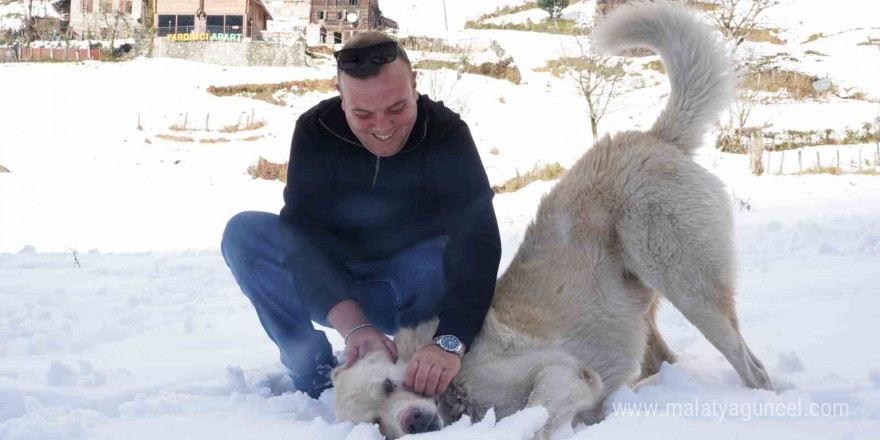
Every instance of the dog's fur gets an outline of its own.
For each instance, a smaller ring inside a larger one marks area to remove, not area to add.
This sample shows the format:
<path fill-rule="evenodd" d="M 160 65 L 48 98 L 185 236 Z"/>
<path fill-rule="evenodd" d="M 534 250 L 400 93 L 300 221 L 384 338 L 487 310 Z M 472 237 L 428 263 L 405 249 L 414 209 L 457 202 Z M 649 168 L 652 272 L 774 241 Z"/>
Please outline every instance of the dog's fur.
<path fill-rule="evenodd" d="M 435 407 L 446 424 L 466 414 L 478 420 L 492 407 L 500 418 L 529 406 L 544 406 L 550 415 L 542 435 L 574 422 L 594 423 L 602 418 L 602 403 L 616 388 L 656 373 L 663 361 L 675 361 L 653 322 L 659 296 L 667 298 L 728 359 L 747 387 L 772 389 L 768 375 L 739 332 L 734 303 L 735 270 L 731 202 L 721 182 L 694 162 L 691 157 L 718 112 L 727 104 L 733 80 L 723 46 L 712 30 L 680 6 L 659 2 L 621 8 L 594 32 L 594 46 L 609 51 L 638 46 L 658 51 L 668 71 L 672 90 L 668 105 L 648 132 L 627 132 L 603 138 L 571 168 L 543 200 L 512 263 L 498 281 L 491 309 L 450 388 L 436 402 L 406 392 L 399 385 L 407 361 L 419 347 L 430 344 L 437 320 L 399 332 L 395 338 L 400 358 L 395 366 L 383 355 L 368 356 L 350 369 L 334 371 L 337 418 L 358 422 L 379 419 L 384 434 L 392 438 L 421 429 L 408 425 L 410 407 L 432 415 Z M 395 380 L 397 390 L 389 394 L 380 393 L 385 377 Z"/>

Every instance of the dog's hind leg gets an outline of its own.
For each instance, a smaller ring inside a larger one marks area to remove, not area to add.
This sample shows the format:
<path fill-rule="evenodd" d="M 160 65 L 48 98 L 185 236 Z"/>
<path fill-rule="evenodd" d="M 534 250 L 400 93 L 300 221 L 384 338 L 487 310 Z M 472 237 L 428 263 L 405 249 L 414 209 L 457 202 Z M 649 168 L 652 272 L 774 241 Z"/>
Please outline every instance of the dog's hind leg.
<path fill-rule="evenodd" d="M 655 296 L 650 305 L 646 317 L 648 334 L 647 335 L 647 341 L 641 365 L 641 370 L 637 382 L 658 373 L 663 362 L 675 363 L 677 359 L 674 353 L 670 350 L 659 331 L 656 324 L 656 315 L 660 300 L 659 296 Z"/>
<path fill-rule="evenodd" d="M 602 406 L 599 401 L 603 386 L 600 376 L 590 368 L 579 366 L 572 363 L 562 362 L 544 366 L 537 372 L 532 390 L 528 398 L 527 407 L 542 406 L 548 411 L 549 417 L 543 428 L 538 434 L 537 439 L 547 439 L 557 430 L 561 428 L 570 428 L 578 414 Z"/>
<path fill-rule="evenodd" d="M 662 181 L 651 197 L 632 203 L 618 229 L 623 245 L 627 268 L 638 276 L 647 286 L 664 295 L 726 357 L 746 385 L 753 388 L 772 389 L 769 377 L 763 365 L 749 349 L 739 331 L 734 302 L 734 261 L 731 225 L 728 208 L 720 204 L 721 199 L 686 186 L 665 186 Z"/>

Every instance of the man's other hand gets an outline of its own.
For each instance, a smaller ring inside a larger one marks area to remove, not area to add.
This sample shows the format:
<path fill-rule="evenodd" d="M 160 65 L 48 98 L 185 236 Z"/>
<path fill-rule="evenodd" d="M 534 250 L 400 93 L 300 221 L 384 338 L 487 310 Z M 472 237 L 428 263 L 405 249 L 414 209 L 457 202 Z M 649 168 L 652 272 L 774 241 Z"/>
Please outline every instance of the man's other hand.
<path fill-rule="evenodd" d="M 404 387 L 416 393 L 431 397 L 443 393 L 461 368 L 461 360 L 456 354 L 448 352 L 436 345 L 431 344 L 417 351 L 407 365 L 405 378 L 403 382 Z"/>
<path fill-rule="evenodd" d="M 397 358 L 397 353 L 396 344 L 381 332 L 374 327 L 370 326 L 355 330 L 348 339 L 346 346 L 346 368 L 350 367 L 355 364 L 358 360 L 370 352 L 377 350 L 383 350 L 388 354 L 389 358 L 392 362 L 396 362 Z"/>

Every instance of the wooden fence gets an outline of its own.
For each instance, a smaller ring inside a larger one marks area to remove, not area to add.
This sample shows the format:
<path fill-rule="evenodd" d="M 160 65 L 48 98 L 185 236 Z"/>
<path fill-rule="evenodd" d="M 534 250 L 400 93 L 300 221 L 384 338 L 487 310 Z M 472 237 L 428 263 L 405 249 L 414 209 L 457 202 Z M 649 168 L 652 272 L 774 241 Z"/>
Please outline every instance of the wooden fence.
<path fill-rule="evenodd" d="M 96 60 L 100 58 L 100 54 L 99 49 L 54 48 L 47 48 L 20 47 L 16 48 L 0 48 L 0 62 L 20 62 L 50 60 L 64 60 L 68 61 L 89 60 Z"/>

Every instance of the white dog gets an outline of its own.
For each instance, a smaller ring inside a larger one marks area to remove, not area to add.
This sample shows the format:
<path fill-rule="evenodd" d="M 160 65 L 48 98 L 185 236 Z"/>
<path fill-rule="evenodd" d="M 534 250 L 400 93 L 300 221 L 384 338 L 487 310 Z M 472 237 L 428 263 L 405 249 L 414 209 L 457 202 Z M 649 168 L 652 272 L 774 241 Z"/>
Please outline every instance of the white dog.
<path fill-rule="evenodd" d="M 435 401 L 407 392 L 401 385 L 407 361 L 419 347 L 430 344 L 437 320 L 397 333 L 398 360 L 395 365 L 381 352 L 370 354 L 349 369 L 337 369 L 333 375 L 337 420 L 378 423 L 384 434 L 392 439 L 408 433 L 440 429 L 439 417 L 448 424 L 465 414 L 477 421 L 492 407 L 500 418 L 530 406 L 544 406 L 550 415 L 541 435 L 576 422 L 601 421 L 603 401 L 614 389 L 657 372 L 662 361 L 675 361 L 653 323 L 658 296 L 666 297 L 727 359 L 748 387 L 771 389 L 770 380 L 761 362 L 748 348 L 738 328 L 734 302 L 735 270 L 731 202 L 721 182 L 694 162 L 691 157 L 719 111 L 725 107 L 734 81 L 723 46 L 713 30 L 683 7 L 663 2 L 620 8 L 595 31 L 593 46 L 609 51 L 638 46 L 658 51 L 669 73 L 671 89 L 668 105 L 648 132 L 626 132 L 602 139 L 565 174 L 543 201 L 512 263 L 497 283 L 495 295 L 484 324 L 447 391 Z"/>

